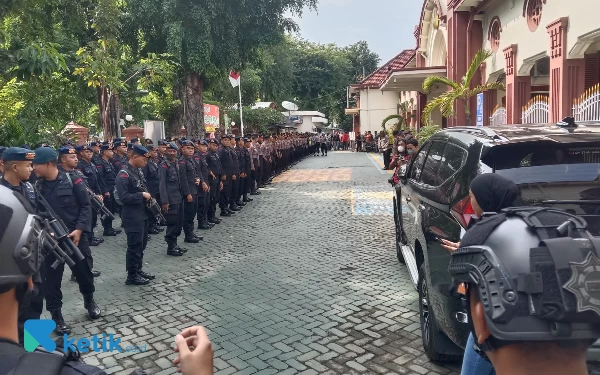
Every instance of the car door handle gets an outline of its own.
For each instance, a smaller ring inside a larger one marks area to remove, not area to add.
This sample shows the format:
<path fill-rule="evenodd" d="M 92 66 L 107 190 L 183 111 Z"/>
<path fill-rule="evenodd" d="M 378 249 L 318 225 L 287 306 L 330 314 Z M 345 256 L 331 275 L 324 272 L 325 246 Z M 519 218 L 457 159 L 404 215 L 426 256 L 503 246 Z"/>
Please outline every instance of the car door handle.
<path fill-rule="evenodd" d="M 420 204 L 418 206 L 419 211 L 421 211 L 425 210 L 426 207 L 424 205 Z"/>

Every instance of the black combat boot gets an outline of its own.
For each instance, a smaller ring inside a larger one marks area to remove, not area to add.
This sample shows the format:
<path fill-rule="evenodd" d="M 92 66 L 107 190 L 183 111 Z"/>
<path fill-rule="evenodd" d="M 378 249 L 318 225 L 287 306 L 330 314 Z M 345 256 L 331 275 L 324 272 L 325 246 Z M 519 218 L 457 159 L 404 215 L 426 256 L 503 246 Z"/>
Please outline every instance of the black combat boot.
<path fill-rule="evenodd" d="M 229 211 L 225 209 L 222 209 L 220 215 L 221 216 L 226 217 L 230 217 L 232 216 L 230 212 L 229 214 Z"/>
<path fill-rule="evenodd" d="M 209 223 L 205 216 L 203 219 L 199 221 L 198 229 L 205 230 L 211 229 L 214 226 L 210 224 Z"/>
<path fill-rule="evenodd" d="M 175 245 L 175 249 L 179 251 L 184 254 L 188 252 L 188 249 L 179 247 L 179 245 Z"/>
<path fill-rule="evenodd" d="M 229 210 L 234 212 L 239 211 L 243 210 L 242 209 L 242 208 L 234 204 L 231 204 L 229 208 Z"/>
<path fill-rule="evenodd" d="M 253 200 L 253 199 L 248 197 L 245 193 L 242 201 L 246 203 L 254 201 Z"/>
<path fill-rule="evenodd" d="M 222 220 L 218 218 L 215 216 L 216 217 L 212 217 L 208 219 L 208 222 L 217 225 L 215 224 L 219 224 L 223 221 Z"/>
<path fill-rule="evenodd" d="M 245 203 L 241 200 L 236 201 L 235 203 L 238 207 L 242 207 L 242 209 L 245 205 L 246 207 L 246 203 Z"/>
<path fill-rule="evenodd" d="M 200 239 L 196 237 L 194 233 L 192 232 L 185 234 L 184 242 L 187 243 L 199 243 L 200 241 Z"/>
<path fill-rule="evenodd" d="M 138 275 L 148 280 L 154 280 L 155 278 L 155 276 L 151 274 L 145 272 L 141 270 L 139 270 L 138 273 Z"/>
<path fill-rule="evenodd" d="M 250 195 L 254 195 L 254 196 L 262 194 L 261 193 L 261 192 L 257 190 L 254 191 L 250 193 Z"/>
<path fill-rule="evenodd" d="M 101 317 L 102 311 L 97 305 L 94 300 L 93 294 L 85 294 L 84 296 L 83 294 L 84 302 L 84 308 L 87 310 L 89 318 L 93 320 L 93 319 L 97 319 Z"/>
<path fill-rule="evenodd" d="M 180 257 L 178 256 L 183 256 L 183 252 L 182 252 L 176 248 L 176 245 L 170 244 L 169 243 L 167 251 L 167 255 L 171 256 L 175 256 Z"/>
<path fill-rule="evenodd" d="M 127 285 L 145 285 L 149 284 L 149 280 L 143 277 L 136 271 L 130 271 L 129 270 L 127 279 L 125 283 Z"/>
<path fill-rule="evenodd" d="M 216 225 L 213 223 L 209 222 L 207 217 L 205 216 L 203 219 L 203 223 L 210 227 L 211 229 Z"/>
<path fill-rule="evenodd" d="M 102 274 L 101 273 L 100 271 L 93 270 L 91 271 L 93 276 L 94 277 L 98 277 Z"/>
<path fill-rule="evenodd" d="M 54 331 L 57 335 L 61 336 L 65 334 L 69 334 L 72 332 L 71 331 L 70 327 L 66 324 L 62 315 L 61 309 L 51 310 L 50 313 L 52 318 L 55 322 L 56 323 L 56 327 Z"/>
<path fill-rule="evenodd" d="M 157 226 L 153 226 L 149 228 L 148 233 L 151 234 L 157 234 L 161 233 L 161 232 Z"/>
<path fill-rule="evenodd" d="M 108 228 L 110 229 L 104 230 L 103 235 L 106 236 L 116 236 L 121 233 L 121 230 L 116 230 L 112 228 Z"/>
<path fill-rule="evenodd" d="M 193 232 L 192 236 L 197 239 L 201 241 L 204 239 L 203 236 L 198 235 L 194 233 Z"/>

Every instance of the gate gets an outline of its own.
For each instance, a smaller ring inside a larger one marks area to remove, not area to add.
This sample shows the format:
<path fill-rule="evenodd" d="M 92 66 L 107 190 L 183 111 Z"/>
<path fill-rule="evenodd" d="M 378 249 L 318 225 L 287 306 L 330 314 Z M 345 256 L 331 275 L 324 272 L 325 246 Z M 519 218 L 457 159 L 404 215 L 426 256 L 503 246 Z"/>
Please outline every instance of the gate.
<path fill-rule="evenodd" d="M 491 126 L 498 125 L 506 125 L 507 121 L 507 115 L 506 108 L 501 106 L 502 105 L 497 105 L 493 112 L 491 117 L 490 118 L 490 124 Z"/>
<path fill-rule="evenodd" d="M 576 123 L 583 122 L 596 122 L 600 121 L 600 84 L 599 84 L 587 90 L 581 97 L 574 99 L 573 112 L 573 116 Z"/>
<path fill-rule="evenodd" d="M 549 119 L 549 104 L 548 97 L 539 95 L 531 99 L 522 109 L 522 124 L 537 124 L 548 123 Z"/>

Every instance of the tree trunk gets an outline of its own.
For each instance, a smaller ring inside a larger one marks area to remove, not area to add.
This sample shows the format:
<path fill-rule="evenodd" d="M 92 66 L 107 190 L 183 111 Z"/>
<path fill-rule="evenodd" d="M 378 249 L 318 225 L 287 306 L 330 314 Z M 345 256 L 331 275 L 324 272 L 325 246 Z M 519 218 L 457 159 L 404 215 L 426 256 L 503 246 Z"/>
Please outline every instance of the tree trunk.
<path fill-rule="evenodd" d="M 185 125 L 189 137 L 203 137 L 205 132 L 204 119 L 203 90 L 203 80 L 196 72 L 186 74 L 185 79 L 186 89 Z"/>
<path fill-rule="evenodd" d="M 174 109 L 173 113 L 169 119 L 168 124 L 171 137 L 178 137 L 180 133 L 181 127 L 184 126 L 185 114 L 185 104 L 184 106 L 185 98 L 185 90 L 183 82 L 177 81 L 173 88 L 173 98 L 181 103 Z"/>
<path fill-rule="evenodd" d="M 109 94 L 107 88 L 103 86 L 99 86 L 101 87 L 97 87 L 97 98 L 99 107 L 100 117 L 100 121 L 102 128 L 104 139 L 110 141 L 114 138 L 113 130 L 111 126 L 110 111 Z"/>

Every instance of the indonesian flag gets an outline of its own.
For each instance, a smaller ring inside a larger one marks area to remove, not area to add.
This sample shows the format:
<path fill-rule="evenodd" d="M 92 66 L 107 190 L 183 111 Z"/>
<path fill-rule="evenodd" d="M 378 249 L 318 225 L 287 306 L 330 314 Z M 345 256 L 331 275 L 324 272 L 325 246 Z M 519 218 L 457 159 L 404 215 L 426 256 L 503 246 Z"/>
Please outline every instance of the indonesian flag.
<path fill-rule="evenodd" d="M 237 87 L 240 85 L 240 81 L 241 73 L 239 72 L 235 72 L 231 71 L 230 74 L 229 79 L 233 88 Z"/>

